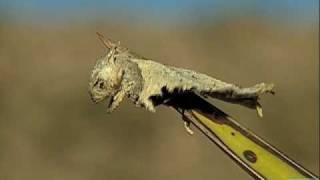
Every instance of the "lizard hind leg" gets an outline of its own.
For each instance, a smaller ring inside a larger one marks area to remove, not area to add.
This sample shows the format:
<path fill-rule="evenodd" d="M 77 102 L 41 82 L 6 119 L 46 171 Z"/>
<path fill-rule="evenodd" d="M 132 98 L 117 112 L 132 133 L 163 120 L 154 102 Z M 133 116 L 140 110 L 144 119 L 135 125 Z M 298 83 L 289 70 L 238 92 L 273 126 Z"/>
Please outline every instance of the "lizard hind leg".
<path fill-rule="evenodd" d="M 256 105 L 256 109 L 258 116 L 262 118 L 263 116 L 263 112 L 262 107 L 259 103 Z"/>
<path fill-rule="evenodd" d="M 194 133 L 192 129 L 190 128 L 191 122 L 184 114 L 185 109 L 184 111 L 183 109 L 182 114 L 182 118 L 184 122 L 184 127 L 188 134 L 193 135 Z"/>

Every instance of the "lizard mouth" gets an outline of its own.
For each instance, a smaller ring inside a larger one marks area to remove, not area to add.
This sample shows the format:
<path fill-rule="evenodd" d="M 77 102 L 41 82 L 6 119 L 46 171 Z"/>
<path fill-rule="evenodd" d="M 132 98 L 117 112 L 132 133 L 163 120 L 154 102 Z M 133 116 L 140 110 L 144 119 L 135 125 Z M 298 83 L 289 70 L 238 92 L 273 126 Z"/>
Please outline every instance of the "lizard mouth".
<path fill-rule="evenodd" d="M 94 95 L 91 93 L 89 93 L 91 99 L 93 103 L 97 104 L 98 103 L 102 101 L 107 98 L 110 98 L 106 96 L 98 96 Z"/>

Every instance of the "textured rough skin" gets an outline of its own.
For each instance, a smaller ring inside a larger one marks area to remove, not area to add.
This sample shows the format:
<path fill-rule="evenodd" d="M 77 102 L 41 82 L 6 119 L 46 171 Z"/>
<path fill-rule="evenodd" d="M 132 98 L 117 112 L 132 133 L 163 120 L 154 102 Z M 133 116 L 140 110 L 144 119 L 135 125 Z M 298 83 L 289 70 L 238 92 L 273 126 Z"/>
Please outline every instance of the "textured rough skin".
<path fill-rule="evenodd" d="M 203 74 L 190 70 L 164 65 L 147 59 L 134 54 L 123 48 L 118 45 L 112 44 L 112 47 L 106 56 L 98 60 L 92 72 L 89 90 L 91 97 L 94 102 L 98 102 L 110 96 L 109 111 L 112 112 L 120 103 L 124 97 L 129 97 L 137 106 L 142 106 L 154 113 L 156 103 L 152 97 L 163 97 L 163 92 L 169 93 L 177 92 L 181 93 L 193 91 L 197 92 L 205 97 L 211 97 L 220 99 L 225 101 L 242 105 L 251 108 L 257 108 L 259 115 L 262 115 L 261 108 L 258 100 L 260 95 L 266 93 L 272 93 L 273 84 L 269 84 L 261 83 L 248 88 L 242 88 L 233 84 L 227 83 Z M 163 103 L 171 97 L 169 96 L 162 100 Z"/>
<path fill-rule="evenodd" d="M 92 100 L 97 103 L 110 96 L 109 111 L 112 112 L 120 103 L 124 97 L 128 97 L 134 102 L 138 105 L 139 94 L 142 90 L 143 86 L 143 79 L 141 75 L 141 72 L 137 64 L 131 61 L 128 55 L 124 53 L 116 54 L 116 49 L 111 49 L 109 53 L 104 57 L 98 60 L 93 70 L 91 75 L 91 79 L 89 85 L 89 92 Z"/>

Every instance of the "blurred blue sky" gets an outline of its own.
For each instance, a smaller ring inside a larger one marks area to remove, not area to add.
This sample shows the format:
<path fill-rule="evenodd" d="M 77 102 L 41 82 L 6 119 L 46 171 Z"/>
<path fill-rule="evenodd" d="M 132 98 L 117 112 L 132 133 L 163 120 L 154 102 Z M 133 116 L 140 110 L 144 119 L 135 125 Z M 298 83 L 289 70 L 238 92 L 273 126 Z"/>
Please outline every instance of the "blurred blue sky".
<path fill-rule="evenodd" d="M 81 21 L 81 19 L 85 21 L 94 19 L 115 18 L 127 20 L 140 20 L 163 21 L 173 22 L 182 21 L 195 21 L 225 17 L 236 16 L 254 16 L 263 17 L 276 20 L 308 22 L 318 22 L 318 12 L 319 0 L 243 0 L 239 1 L 223 0 L 159 0 L 155 1 L 141 0 L 90 0 L 50 0 L 30 0 L 26 1 L 18 0 L 0 0 L 0 6 L 1 16 L 19 21 L 65 21 L 76 20 Z"/>

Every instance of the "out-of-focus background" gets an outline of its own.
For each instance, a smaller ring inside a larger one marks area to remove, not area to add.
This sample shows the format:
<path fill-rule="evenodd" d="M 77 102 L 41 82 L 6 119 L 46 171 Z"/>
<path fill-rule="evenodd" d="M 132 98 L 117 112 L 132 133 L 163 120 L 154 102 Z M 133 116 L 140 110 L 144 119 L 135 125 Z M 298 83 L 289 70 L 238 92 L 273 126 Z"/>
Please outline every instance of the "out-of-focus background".
<path fill-rule="evenodd" d="M 196 1 L 173 1 L 169 0 L 157 1 L 92 1 L 32 0 L 28 1 L 2 0 L 0 6 L 0 180 L 36 179 L 69 180 L 108 179 L 164 179 L 171 180 L 182 179 L 186 180 L 201 179 L 249 179 L 248 175 L 244 172 L 207 139 L 197 131 L 194 136 L 189 136 L 184 129 L 180 116 L 174 110 L 158 106 L 156 114 L 135 107 L 126 100 L 112 116 L 106 113 L 105 103 L 95 105 L 91 103 L 87 91 L 90 72 L 97 58 L 105 53 L 105 50 L 94 33 L 98 31 L 143 55 L 163 63 L 188 68 L 214 76 L 228 82 L 249 86 L 262 81 L 276 83 L 276 95 L 263 97 L 264 119 L 259 119 L 254 111 L 235 105 L 228 104 L 215 100 L 211 101 L 314 173 L 319 174 L 319 45 L 318 38 L 319 2 L 315 0 L 306 0 L 258 1 L 252 0 L 234 1 L 212 0 Z"/>

